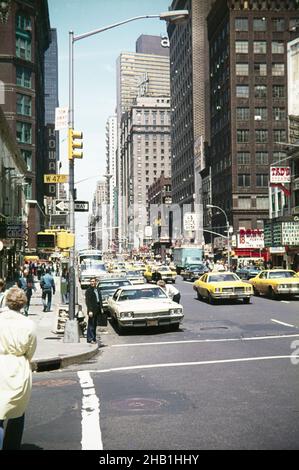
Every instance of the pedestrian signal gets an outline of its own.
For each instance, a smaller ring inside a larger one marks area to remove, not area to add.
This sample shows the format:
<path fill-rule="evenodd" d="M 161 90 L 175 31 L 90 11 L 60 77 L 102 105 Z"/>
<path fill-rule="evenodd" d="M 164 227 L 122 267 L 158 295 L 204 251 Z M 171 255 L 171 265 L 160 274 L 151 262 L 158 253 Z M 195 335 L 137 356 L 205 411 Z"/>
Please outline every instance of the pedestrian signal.
<path fill-rule="evenodd" d="M 37 247 L 38 249 L 51 248 L 55 248 L 56 242 L 55 237 L 55 233 L 50 233 L 41 232 L 37 233 Z"/>

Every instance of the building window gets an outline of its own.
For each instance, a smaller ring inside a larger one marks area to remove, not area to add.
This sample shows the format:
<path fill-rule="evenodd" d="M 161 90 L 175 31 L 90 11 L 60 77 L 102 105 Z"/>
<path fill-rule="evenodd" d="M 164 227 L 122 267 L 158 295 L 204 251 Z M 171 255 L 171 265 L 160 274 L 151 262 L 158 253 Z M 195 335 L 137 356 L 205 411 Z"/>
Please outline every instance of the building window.
<path fill-rule="evenodd" d="M 31 71 L 28 69 L 21 67 L 17 67 L 16 70 L 16 82 L 18 86 L 20 86 L 28 88 L 32 88 Z"/>
<path fill-rule="evenodd" d="M 248 76 L 249 70 L 249 68 L 248 63 L 237 63 L 236 66 L 236 75 L 243 76 Z"/>
<path fill-rule="evenodd" d="M 254 113 L 255 120 L 267 120 L 267 108 L 263 107 L 256 107 Z"/>
<path fill-rule="evenodd" d="M 16 56 L 19 58 L 30 61 L 31 59 L 31 39 L 27 39 L 18 37 L 16 37 Z"/>
<path fill-rule="evenodd" d="M 239 197 L 238 200 L 238 208 L 241 209 L 251 209 L 251 197 Z"/>
<path fill-rule="evenodd" d="M 28 200 L 32 199 L 32 181 L 30 179 L 26 179 L 25 181 L 24 190 L 25 199 Z"/>
<path fill-rule="evenodd" d="M 249 120 L 250 116 L 250 111 L 248 107 L 240 107 L 236 108 L 236 119 L 239 121 Z"/>
<path fill-rule="evenodd" d="M 238 31 L 248 31 L 248 19 L 246 18 L 236 18 L 235 21 L 235 30 Z"/>
<path fill-rule="evenodd" d="M 267 197 L 263 197 L 257 196 L 256 201 L 256 208 L 260 210 L 269 210 L 269 198 Z"/>
<path fill-rule="evenodd" d="M 257 174 L 256 177 L 256 186 L 259 187 L 267 187 L 268 185 L 268 181 L 269 177 L 268 174 Z"/>
<path fill-rule="evenodd" d="M 248 41 L 236 41 L 235 45 L 236 53 L 248 53 Z"/>
<path fill-rule="evenodd" d="M 267 23 L 265 18 L 254 18 L 253 21 L 253 30 L 256 31 L 266 31 L 266 29 Z"/>
<path fill-rule="evenodd" d="M 266 54 L 267 50 L 267 45 L 266 41 L 254 41 L 253 47 L 254 53 L 259 54 Z"/>
<path fill-rule="evenodd" d="M 32 128 L 31 124 L 16 121 L 16 134 L 17 142 L 20 143 L 32 144 Z"/>
<path fill-rule="evenodd" d="M 272 63 L 272 75 L 275 76 L 284 76 L 285 72 L 285 65 L 282 63 Z"/>
<path fill-rule="evenodd" d="M 242 129 L 238 129 L 240 130 L 237 130 L 237 142 L 240 143 L 245 143 L 249 142 L 249 130 Z"/>
<path fill-rule="evenodd" d="M 272 25 L 273 31 L 281 32 L 285 31 L 285 23 L 284 18 L 273 18 L 272 21 Z"/>
<path fill-rule="evenodd" d="M 280 41 L 272 41 L 272 53 L 275 54 L 284 54 L 285 49 L 284 44 L 284 42 Z"/>
<path fill-rule="evenodd" d="M 263 63 L 255 63 L 254 66 L 254 71 L 255 75 L 264 76 L 268 75 L 267 74 L 267 64 Z"/>
<path fill-rule="evenodd" d="M 277 129 L 273 131 L 274 138 L 274 142 L 286 142 L 286 130 L 282 129 L 277 130 Z"/>
<path fill-rule="evenodd" d="M 255 130 L 255 138 L 257 143 L 266 143 L 268 140 L 268 130 L 262 130 L 258 129 L 260 130 Z"/>
<path fill-rule="evenodd" d="M 299 23 L 299 17 L 297 18 L 290 18 L 289 23 L 289 29 L 292 31 L 296 31 L 297 27 L 298 29 Z"/>
<path fill-rule="evenodd" d="M 268 165 L 268 152 L 256 152 L 256 164 L 259 165 Z"/>
<path fill-rule="evenodd" d="M 29 116 L 33 115 L 32 114 L 31 97 L 17 93 L 17 114 L 22 115 Z"/>
<path fill-rule="evenodd" d="M 249 86 L 247 85 L 237 85 L 236 88 L 236 97 L 239 98 L 248 98 L 249 96 Z"/>
<path fill-rule="evenodd" d="M 286 112 L 285 108 L 275 107 L 273 109 L 273 114 L 274 120 L 278 121 L 281 120 L 285 120 L 286 118 Z"/>
<path fill-rule="evenodd" d="M 285 98 L 285 86 L 283 85 L 273 85 L 273 98 Z"/>
<path fill-rule="evenodd" d="M 285 152 L 278 151 L 274 151 L 276 152 L 273 152 L 273 160 L 274 162 L 278 162 L 284 160 L 287 156 Z"/>
<path fill-rule="evenodd" d="M 257 85 L 254 87 L 255 97 L 256 98 L 266 98 L 267 96 L 267 86 L 263 85 Z"/>
<path fill-rule="evenodd" d="M 249 152 L 238 152 L 237 155 L 237 163 L 240 165 L 250 165 L 251 160 Z"/>
<path fill-rule="evenodd" d="M 26 164 L 27 168 L 28 171 L 32 171 L 32 152 L 30 151 L 21 149 L 21 153 L 22 157 L 24 160 Z"/>
<path fill-rule="evenodd" d="M 250 187 L 250 174 L 238 174 L 238 186 L 241 187 Z"/>

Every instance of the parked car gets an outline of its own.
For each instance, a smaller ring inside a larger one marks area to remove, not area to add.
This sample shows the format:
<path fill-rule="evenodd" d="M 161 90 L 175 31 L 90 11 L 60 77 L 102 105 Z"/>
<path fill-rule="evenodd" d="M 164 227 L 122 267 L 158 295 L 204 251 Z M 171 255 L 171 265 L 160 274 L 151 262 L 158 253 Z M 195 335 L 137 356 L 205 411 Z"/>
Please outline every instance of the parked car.
<path fill-rule="evenodd" d="M 93 277 L 94 278 L 98 279 L 103 277 L 103 276 L 107 275 L 106 267 L 104 263 L 102 262 L 96 262 L 92 261 L 87 263 L 81 264 L 79 278 L 79 282 L 81 286 L 82 289 L 89 287 L 90 281 Z"/>
<path fill-rule="evenodd" d="M 257 296 L 261 294 L 267 295 L 273 299 L 280 295 L 294 296 L 299 294 L 299 276 L 295 271 L 282 269 L 275 269 L 271 270 L 264 270 L 260 272 L 257 276 L 249 280 L 249 282 L 253 287 L 254 292 Z"/>
<path fill-rule="evenodd" d="M 101 292 L 103 304 L 103 308 L 105 312 L 106 311 L 108 310 L 108 298 L 114 294 L 117 289 L 124 286 L 131 285 L 131 281 L 128 279 L 124 277 L 106 277 L 104 278 L 103 278 L 99 281 L 98 286 Z"/>
<path fill-rule="evenodd" d="M 249 267 L 238 268 L 235 272 L 241 279 L 248 280 L 252 278 L 257 276 L 261 271 L 261 269 L 255 266 L 247 266 Z"/>
<path fill-rule="evenodd" d="M 188 280 L 193 281 L 194 281 L 203 275 L 204 273 L 209 272 L 209 269 L 203 264 L 198 264 L 194 265 L 191 265 L 187 267 L 181 271 L 181 275 L 184 281 Z"/>
<path fill-rule="evenodd" d="M 174 329 L 178 329 L 180 324 L 184 317 L 183 310 L 183 306 L 172 301 L 167 295 L 164 290 L 158 286 L 150 285 L 137 285 L 135 286 L 126 286 L 118 288 L 112 297 L 108 298 L 108 310 L 112 318 L 116 321 L 119 332 L 128 327 L 143 327 L 154 326 L 156 327 L 166 325 Z"/>
<path fill-rule="evenodd" d="M 250 298 L 253 293 L 252 286 L 240 279 L 235 273 L 229 272 L 211 272 L 205 274 L 193 284 L 193 288 L 197 293 L 198 299 L 206 298 L 212 305 L 216 300 L 227 299 L 239 300 L 239 299 L 243 300 L 243 303 L 250 303 Z"/>

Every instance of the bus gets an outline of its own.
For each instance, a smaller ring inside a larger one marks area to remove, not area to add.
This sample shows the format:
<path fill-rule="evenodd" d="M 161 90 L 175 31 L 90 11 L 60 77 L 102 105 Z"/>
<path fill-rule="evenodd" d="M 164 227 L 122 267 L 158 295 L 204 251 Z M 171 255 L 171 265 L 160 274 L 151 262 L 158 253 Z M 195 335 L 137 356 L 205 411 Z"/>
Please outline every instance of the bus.
<path fill-rule="evenodd" d="M 94 249 L 83 249 L 78 252 L 78 263 L 79 267 L 83 264 L 90 261 L 102 261 L 103 256 L 102 251 Z"/>

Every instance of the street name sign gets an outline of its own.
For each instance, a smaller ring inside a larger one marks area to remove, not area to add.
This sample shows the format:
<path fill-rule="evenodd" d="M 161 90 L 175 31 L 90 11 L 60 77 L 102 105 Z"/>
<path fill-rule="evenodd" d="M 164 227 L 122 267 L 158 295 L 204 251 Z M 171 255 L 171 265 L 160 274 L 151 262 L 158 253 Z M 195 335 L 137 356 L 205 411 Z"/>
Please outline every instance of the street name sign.
<path fill-rule="evenodd" d="M 68 181 L 68 175 L 62 174 L 48 174 L 44 175 L 44 183 L 50 183 L 48 184 L 59 183 L 67 183 Z"/>
<path fill-rule="evenodd" d="M 75 212 L 88 212 L 89 210 L 89 202 L 87 201 L 75 201 L 74 204 L 74 208 Z"/>

